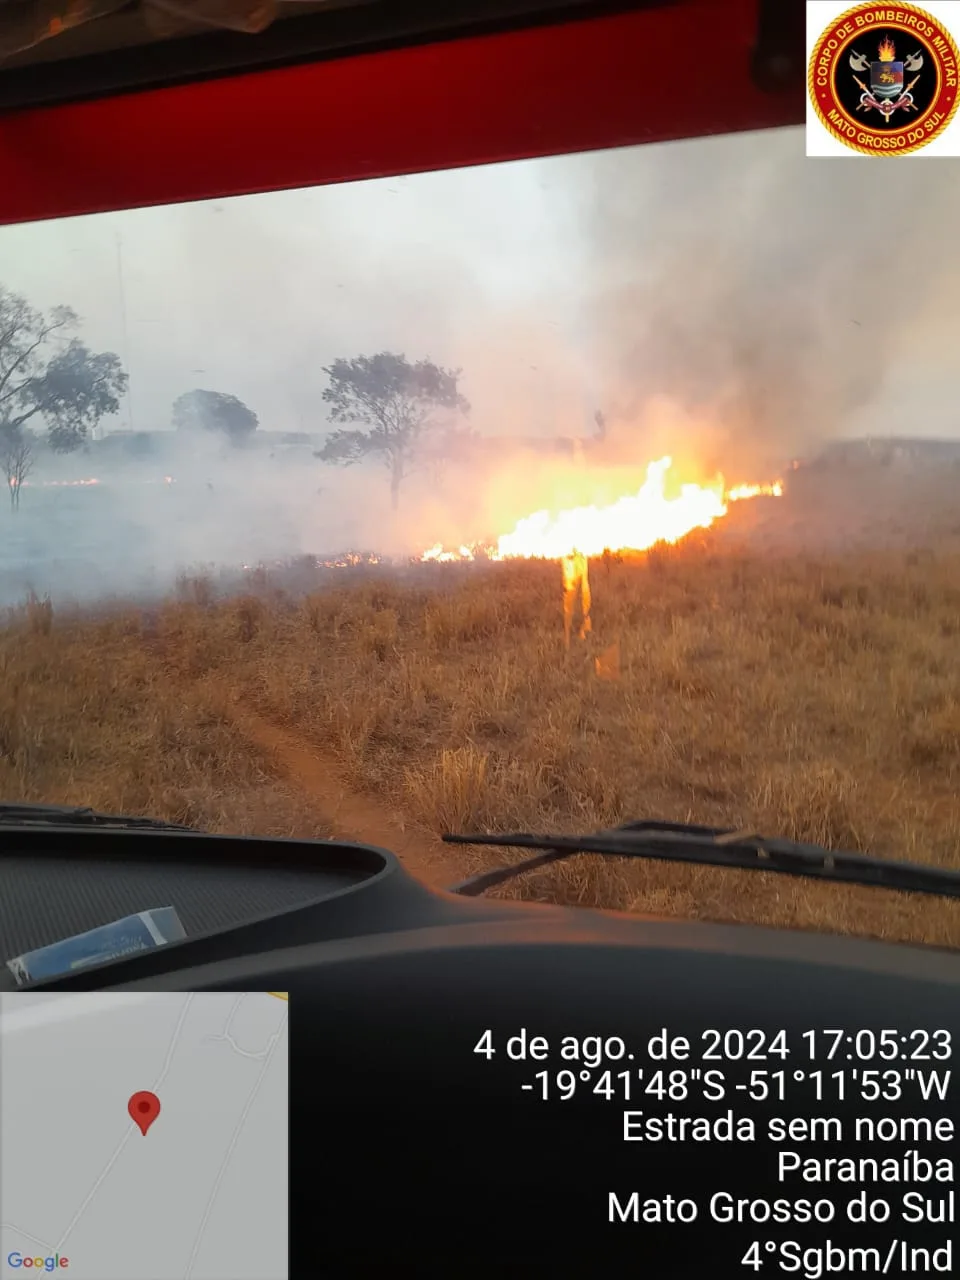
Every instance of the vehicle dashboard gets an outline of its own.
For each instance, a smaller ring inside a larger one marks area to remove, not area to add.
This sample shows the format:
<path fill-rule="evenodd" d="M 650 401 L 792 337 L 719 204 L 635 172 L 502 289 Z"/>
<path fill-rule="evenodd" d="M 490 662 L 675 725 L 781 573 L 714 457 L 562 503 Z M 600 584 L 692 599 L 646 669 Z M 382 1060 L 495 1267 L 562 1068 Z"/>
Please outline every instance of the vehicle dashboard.
<path fill-rule="evenodd" d="M 909 1073 L 946 1066 L 936 1055 L 960 1037 L 960 958 L 952 952 L 750 927 L 639 919 L 611 913 L 454 896 L 419 885 L 387 851 L 337 843 L 39 829 L 4 832 L 0 876 L 4 949 L 41 938 L 23 922 L 43 904 L 70 901 L 57 929 L 101 922 L 124 910 L 175 904 L 188 931 L 184 941 L 41 985 L 49 991 L 287 991 L 290 1013 L 291 1255 L 340 1274 L 361 1274 L 373 1264 L 417 1257 L 425 1275 L 460 1264 L 523 1266 L 527 1274 L 555 1274 L 559 1258 L 574 1270 L 626 1264 L 640 1246 L 652 1274 L 694 1274 L 702 1264 L 705 1235 L 665 1222 L 644 1226 L 610 1218 L 612 1193 L 621 1205 L 673 1196 L 708 1203 L 719 1193 L 769 1201 L 783 1147 L 801 1159 L 820 1149 L 796 1137 L 778 1145 L 762 1133 L 777 1116 L 856 1118 L 924 1114 Z M 729 1275 L 759 1229 L 754 1222 L 703 1224 Z M 898 1071 L 901 1095 L 865 1101 L 859 1080 Z M 817 1192 L 797 1176 L 776 1191 L 792 1202 Z M 753 1140 L 726 1137 L 745 1118 L 760 1126 Z M 845 1036 L 828 1061 L 822 1035 L 832 1028 Z M 908 1153 L 916 1142 L 882 1143 L 882 1155 Z M 827 1147 L 831 1155 L 870 1149 L 843 1141 Z M 682 1118 L 705 1122 L 710 1136 L 697 1139 Z M 662 1072 L 660 1098 L 637 1090 Z M 835 1222 L 831 1240 L 855 1229 Z M 843 1097 L 831 1076 L 845 1072 Z"/>

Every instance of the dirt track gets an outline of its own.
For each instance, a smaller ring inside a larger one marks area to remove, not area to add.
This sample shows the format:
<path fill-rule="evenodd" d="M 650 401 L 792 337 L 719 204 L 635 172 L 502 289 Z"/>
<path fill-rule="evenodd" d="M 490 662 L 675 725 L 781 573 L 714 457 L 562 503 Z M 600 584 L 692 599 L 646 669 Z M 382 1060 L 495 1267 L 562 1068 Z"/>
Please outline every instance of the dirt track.
<path fill-rule="evenodd" d="M 208 695 L 212 692 L 246 742 L 270 761 L 278 775 L 297 791 L 318 823 L 331 838 L 372 845 L 392 851 L 409 873 L 430 886 L 444 888 L 466 877 L 468 872 L 457 850 L 443 844 L 436 836 L 421 829 L 409 829 L 401 816 L 368 795 L 362 795 L 349 785 L 335 756 L 261 716 L 219 681 L 199 681 Z M 169 668 L 166 646 L 150 627 L 144 646 L 155 661 L 168 670 L 171 681 L 175 683 L 181 678 Z"/>
<path fill-rule="evenodd" d="M 270 757 L 278 770 L 312 802 L 334 837 L 374 845 L 392 851 L 411 874 L 431 886 L 447 887 L 466 875 L 454 851 L 429 833 L 409 830 L 401 818 L 371 798 L 358 795 L 346 785 L 336 759 L 290 732 L 270 723 L 234 699 L 231 704 L 234 722 L 245 738 Z"/>

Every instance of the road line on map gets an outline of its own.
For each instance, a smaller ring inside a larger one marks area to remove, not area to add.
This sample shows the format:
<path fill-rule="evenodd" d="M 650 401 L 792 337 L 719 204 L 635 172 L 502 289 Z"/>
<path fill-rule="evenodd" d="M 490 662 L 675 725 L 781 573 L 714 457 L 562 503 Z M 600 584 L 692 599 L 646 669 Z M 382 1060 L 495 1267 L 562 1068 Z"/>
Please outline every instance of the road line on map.
<path fill-rule="evenodd" d="M 190 993 L 186 1000 L 171 1041 L 160 1075 L 154 1083 L 153 1092 L 157 1091 L 169 1071 L 174 1053 L 180 1037 L 184 1023 L 196 993 Z"/>
<path fill-rule="evenodd" d="M 204 1037 L 204 1042 L 214 1042 L 228 1038 L 230 1028 L 246 997 L 244 993 L 237 997 L 230 1011 L 221 1033 Z"/>
<path fill-rule="evenodd" d="M 226 1042 L 240 1056 L 249 1060 L 263 1060 L 269 1053 L 274 1037 L 269 1037 L 267 1045 L 264 1050 L 253 1052 L 242 1049 L 236 1042 L 231 1033 L 231 1028 L 235 1018 L 243 1002 L 249 993 L 244 993 L 237 1000 L 221 1033 L 204 1037 L 204 1043 Z"/>
<path fill-rule="evenodd" d="M 130 1128 L 121 1140 L 113 1155 L 71 1220 L 55 1248 L 54 1252 L 61 1251 L 67 1239 L 78 1223 L 102 1183 L 115 1163 L 134 1131 Z M 177 1043 L 178 1043 L 187 1014 L 195 993 L 188 994 L 173 1034 L 161 1072 L 154 1085 L 154 1092 L 158 1089 L 170 1068 Z"/>
<path fill-rule="evenodd" d="M 261 1061 L 268 1056 L 270 1049 L 268 1040 L 268 1047 L 262 1051 L 252 1052 L 244 1050 L 238 1045 L 230 1034 L 226 1033 L 218 1035 L 212 1035 L 204 1038 L 205 1043 L 226 1042 L 232 1050 L 244 1059 Z"/>
<path fill-rule="evenodd" d="M 220 1167 L 205 1210 L 183 1280 L 189 1280 L 199 1252 L 204 1234 L 222 1181 L 243 1128 L 276 1051 L 286 1030 L 286 1017 L 265 1060 L 236 1127 Z"/>
<path fill-rule="evenodd" d="M 55 1248 L 39 1238 L 9 1222 L 0 1222 L 0 1231 L 11 1231 L 38 1245 L 48 1252 L 55 1252 Z"/>
<path fill-rule="evenodd" d="M 83 1201 L 55 1247 L 54 1252 L 57 1253 L 61 1251 L 67 1239 L 78 1223 L 99 1188 L 110 1172 L 131 1137 L 133 1130 L 131 1129 L 126 1132 L 106 1165 Z"/>

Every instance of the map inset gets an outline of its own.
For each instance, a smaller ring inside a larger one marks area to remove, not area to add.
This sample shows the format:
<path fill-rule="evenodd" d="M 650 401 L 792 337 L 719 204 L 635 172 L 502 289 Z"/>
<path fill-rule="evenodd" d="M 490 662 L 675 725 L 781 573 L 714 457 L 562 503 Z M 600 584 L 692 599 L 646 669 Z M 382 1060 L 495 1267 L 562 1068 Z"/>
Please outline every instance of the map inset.
<path fill-rule="evenodd" d="M 286 993 L 22 993 L 0 994 L 0 1276 L 37 1280 L 44 1274 L 82 1280 L 288 1280 L 288 1003 Z"/>

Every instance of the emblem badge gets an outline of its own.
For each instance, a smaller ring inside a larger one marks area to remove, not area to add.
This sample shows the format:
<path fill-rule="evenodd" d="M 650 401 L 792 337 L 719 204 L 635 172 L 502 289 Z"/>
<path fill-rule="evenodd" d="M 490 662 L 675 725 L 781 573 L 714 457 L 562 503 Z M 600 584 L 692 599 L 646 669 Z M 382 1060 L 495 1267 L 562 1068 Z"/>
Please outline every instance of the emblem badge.
<path fill-rule="evenodd" d="M 943 133 L 955 115 L 958 104 L 958 46 L 941 21 L 913 5 L 900 4 L 895 10 L 881 4 L 862 4 L 841 14 L 823 33 L 814 46 L 808 70 L 808 90 L 816 115 L 830 134 L 852 150 L 871 155 L 894 155 L 915 152 Z"/>

